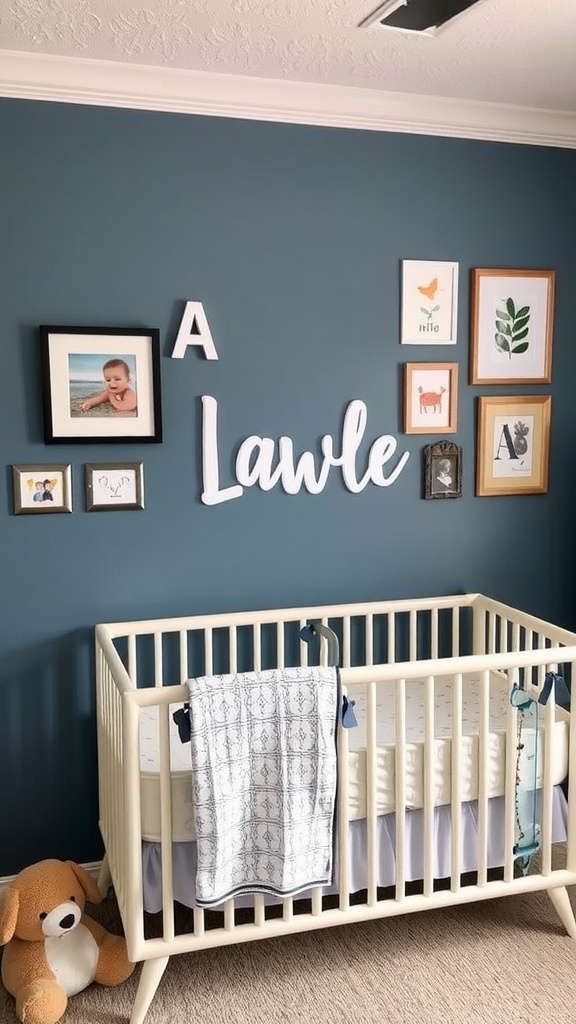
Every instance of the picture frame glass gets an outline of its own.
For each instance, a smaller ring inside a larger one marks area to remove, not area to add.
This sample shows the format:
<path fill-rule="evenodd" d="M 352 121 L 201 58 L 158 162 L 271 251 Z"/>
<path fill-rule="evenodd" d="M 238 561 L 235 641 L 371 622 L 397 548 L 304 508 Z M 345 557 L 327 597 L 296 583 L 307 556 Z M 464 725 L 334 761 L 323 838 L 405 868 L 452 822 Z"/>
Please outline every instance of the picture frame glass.
<path fill-rule="evenodd" d="M 71 496 L 71 466 L 64 464 L 45 464 L 41 465 L 12 466 L 14 509 L 16 515 L 28 513 L 41 514 L 72 511 Z"/>
<path fill-rule="evenodd" d="M 462 496 L 462 448 L 450 441 L 442 441 L 427 446 L 424 450 L 424 498 L 456 498 Z"/>
<path fill-rule="evenodd" d="M 44 374 L 45 420 L 45 442 L 135 441 L 161 441 L 161 419 L 158 330 L 148 330 L 40 327 L 41 334 Z"/>
<path fill-rule="evenodd" d="M 402 265 L 402 293 L 401 344 L 434 345 L 450 345 L 457 343 L 458 263 L 442 261 L 425 261 L 403 260 Z"/>
<path fill-rule="evenodd" d="M 477 470 L 477 495 L 536 494 L 548 491 L 551 396 L 537 396 L 483 397 L 479 399 Z"/>
<path fill-rule="evenodd" d="M 404 405 L 404 433 L 455 433 L 457 424 L 457 397 L 458 363 L 406 363 L 405 368 Z"/>
<path fill-rule="evenodd" d="M 471 383 L 523 383 L 534 382 L 549 383 L 551 379 L 552 326 L 555 276 L 554 271 L 506 270 L 473 270 L 472 285 Z"/>
<path fill-rule="evenodd" d="M 144 509 L 143 464 L 139 462 L 133 463 L 105 463 L 89 464 L 85 466 L 86 511 L 122 509 L 127 510 Z"/>

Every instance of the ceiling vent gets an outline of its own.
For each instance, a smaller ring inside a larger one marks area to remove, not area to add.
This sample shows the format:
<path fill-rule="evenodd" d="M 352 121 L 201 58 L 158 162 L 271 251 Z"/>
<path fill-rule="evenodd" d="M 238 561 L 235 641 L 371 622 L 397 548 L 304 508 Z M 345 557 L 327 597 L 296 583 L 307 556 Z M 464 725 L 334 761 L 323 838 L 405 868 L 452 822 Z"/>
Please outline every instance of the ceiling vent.
<path fill-rule="evenodd" d="M 483 0 L 386 0 L 370 15 L 360 23 L 360 27 L 366 27 L 377 24 L 384 27 L 406 32 L 434 35 L 467 10 L 483 2 Z"/>

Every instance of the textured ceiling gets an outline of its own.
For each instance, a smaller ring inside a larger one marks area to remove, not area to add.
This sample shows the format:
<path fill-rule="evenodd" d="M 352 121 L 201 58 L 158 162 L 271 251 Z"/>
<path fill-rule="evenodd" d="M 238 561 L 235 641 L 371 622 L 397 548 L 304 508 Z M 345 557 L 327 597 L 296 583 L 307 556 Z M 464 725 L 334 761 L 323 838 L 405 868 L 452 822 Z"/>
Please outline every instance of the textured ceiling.
<path fill-rule="evenodd" d="M 357 27 L 378 5 L 378 0 L 145 0 L 141 5 L 125 0 L 2 0 L 0 7 L 0 49 L 28 53 L 103 60 L 153 66 L 450 97 L 576 112 L 576 0 L 484 0 L 434 36 L 406 34 L 376 26 Z"/>

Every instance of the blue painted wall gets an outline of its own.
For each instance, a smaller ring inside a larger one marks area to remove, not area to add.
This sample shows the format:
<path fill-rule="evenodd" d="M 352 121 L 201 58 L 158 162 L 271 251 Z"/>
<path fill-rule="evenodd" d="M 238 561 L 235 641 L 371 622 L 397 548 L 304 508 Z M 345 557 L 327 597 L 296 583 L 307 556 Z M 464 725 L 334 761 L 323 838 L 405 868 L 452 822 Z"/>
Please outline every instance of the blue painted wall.
<path fill-rule="evenodd" d="M 102 855 L 97 828 L 92 632 L 97 621 L 294 604 L 482 591 L 572 627 L 576 620 L 573 582 L 574 390 L 576 363 L 573 308 L 576 152 L 566 150 L 8 100 L 0 102 L 0 326 L 3 488 L 0 497 L 0 760 L 1 796 L 0 876 L 49 854 L 88 861 Z M 160 328 L 165 441 L 160 445 L 44 445 L 38 327 L 40 323 Z M 239 441 L 251 434 L 293 437 L 296 450 L 314 449 L 325 432 L 339 437 L 345 406 L 356 397 L 368 404 L 368 424 L 362 455 L 376 436 L 392 432 L 412 459 L 393 487 L 350 494 L 334 469 L 321 496 L 249 489 L 240 499 L 213 507 L 201 505 L 200 395 L 218 398 L 221 484 L 230 485 Z M 481 388 L 468 386 L 469 270 L 484 266 L 556 268 L 557 280 L 553 384 L 549 387 Z M 551 392 L 553 420 L 549 494 L 543 496 L 474 498 L 475 402 L 477 394 Z M 438 436 L 401 435 L 401 369 L 403 362 L 436 359 L 460 362 L 459 429 L 454 438 L 464 449 L 464 497 L 454 502 L 422 500 L 422 448 Z M 402 347 L 399 343 L 400 260 L 456 260 L 460 263 L 459 344 L 454 348 Z M 11 464 L 72 463 L 74 513 L 47 517 L 12 515 Z M 89 461 L 143 460 L 146 511 L 85 513 L 83 467 Z M 220 359 L 211 363 L 191 348 L 183 361 L 169 359 L 186 299 L 203 301 Z"/>

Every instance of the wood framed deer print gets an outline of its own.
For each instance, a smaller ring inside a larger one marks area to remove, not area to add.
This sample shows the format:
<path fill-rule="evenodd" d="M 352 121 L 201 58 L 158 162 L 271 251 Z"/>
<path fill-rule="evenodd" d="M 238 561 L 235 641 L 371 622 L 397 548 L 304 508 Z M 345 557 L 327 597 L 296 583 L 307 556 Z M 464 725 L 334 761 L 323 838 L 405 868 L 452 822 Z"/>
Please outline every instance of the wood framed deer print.
<path fill-rule="evenodd" d="M 478 433 L 476 475 L 476 496 L 535 494 L 547 493 L 548 486 L 551 404 L 551 395 L 533 395 L 532 396 L 480 397 L 478 409 Z"/>
<path fill-rule="evenodd" d="M 403 427 L 404 433 L 424 434 L 445 433 L 455 433 L 457 429 L 458 371 L 458 363 L 431 363 L 405 363 L 404 368 L 404 408 Z"/>

